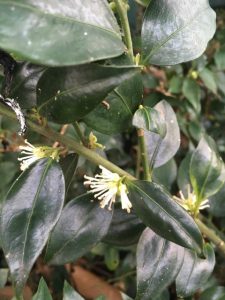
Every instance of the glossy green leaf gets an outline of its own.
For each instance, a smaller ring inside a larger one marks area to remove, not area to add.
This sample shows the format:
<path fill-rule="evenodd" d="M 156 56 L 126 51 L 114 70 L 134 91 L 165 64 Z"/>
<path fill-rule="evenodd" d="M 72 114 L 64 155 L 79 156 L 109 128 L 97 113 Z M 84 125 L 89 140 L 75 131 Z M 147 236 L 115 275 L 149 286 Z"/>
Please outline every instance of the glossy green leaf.
<path fill-rule="evenodd" d="M 23 109 L 29 109 L 35 107 L 37 104 L 37 93 L 36 89 L 38 81 L 43 73 L 45 69 L 43 66 L 39 66 L 29 63 L 18 63 L 15 70 L 14 70 L 12 82 L 9 96 L 17 100 L 17 101 Z"/>
<path fill-rule="evenodd" d="M 60 160 L 60 164 L 62 168 L 65 180 L 65 193 L 67 196 L 68 191 L 74 177 L 78 161 L 79 157 L 78 155 L 74 153 L 70 153 L 64 158 Z"/>
<path fill-rule="evenodd" d="M 141 102 L 143 90 L 141 75 L 137 74 L 130 79 L 121 84 L 105 98 L 105 104 L 103 103 L 100 104 L 91 112 L 84 118 L 85 123 L 96 130 L 103 133 L 108 134 L 112 134 L 124 131 L 131 127 L 133 114 L 138 107 Z"/>
<path fill-rule="evenodd" d="M 9 191 L 2 208 L 1 217 L 1 240 L 5 256 L 10 269 L 12 279 L 16 286 L 18 293 L 20 292 L 25 282 L 34 263 L 44 247 L 50 232 L 55 225 L 58 219 L 62 209 L 64 198 L 64 180 L 62 171 L 58 164 L 51 159 L 42 159 L 25 171 L 20 176 L 15 182 Z"/>
<path fill-rule="evenodd" d="M 159 111 L 153 108 L 141 105 L 138 110 L 134 114 L 132 123 L 135 127 L 143 129 L 147 131 L 153 132 L 160 135 L 160 137 L 164 138 L 166 134 L 166 126 L 164 117 L 161 115 Z"/>
<path fill-rule="evenodd" d="M 116 209 L 115 207 L 113 215 L 113 218 L 108 231 L 106 235 L 103 240 L 105 242 L 113 245 L 120 246 L 128 246 L 137 243 L 138 240 L 141 234 L 145 227 L 145 226 L 141 221 L 135 214 L 131 213 L 129 214 L 125 211 L 120 208 Z"/>
<path fill-rule="evenodd" d="M 136 300 L 149 300 L 150 298 L 154 299 L 165 289 L 174 281 L 179 271 L 183 261 L 184 252 L 184 248 L 177 245 L 162 238 L 157 235 L 150 229 L 146 228 L 141 237 L 138 244 L 137 249 L 137 293 Z"/>
<path fill-rule="evenodd" d="M 48 244 L 45 258 L 49 263 L 58 265 L 73 261 L 85 254 L 101 240 L 107 232 L 112 219 L 112 213 L 106 209 L 100 208 L 98 201 L 91 201 L 94 197 L 89 194 L 85 194 L 70 201 L 63 210 L 59 220 L 51 234 Z"/>
<path fill-rule="evenodd" d="M 135 212 L 145 225 L 151 228 L 156 233 L 164 238 L 182 246 L 200 251 L 202 244 L 202 238 L 198 228 L 191 216 L 173 200 L 172 196 L 161 186 L 153 182 L 141 181 L 133 181 L 131 182 L 127 182 L 129 194 L 129 198 L 132 203 Z"/>
<path fill-rule="evenodd" d="M 127 66 L 123 67 L 118 66 L 107 66 L 95 64 L 89 64 L 75 67 L 57 68 L 53 68 L 46 70 L 39 81 L 38 86 L 38 110 L 45 116 L 59 123 L 71 123 L 82 118 L 95 108 L 107 95 L 111 91 L 122 82 L 130 78 L 139 71 L 139 68 L 132 66 L 131 67 Z"/>
<path fill-rule="evenodd" d="M 193 295 L 208 279 L 212 272 L 214 268 L 215 262 L 215 254 L 213 248 L 208 243 L 204 247 L 204 252 L 205 258 L 199 258 L 195 252 L 186 249 L 185 251 L 183 263 L 179 273 L 176 279 L 176 287 L 177 293 L 179 297 L 187 297 Z"/>
<path fill-rule="evenodd" d="M 36 293 L 33 297 L 32 300 L 52 300 L 52 297 L 49 290 L 47 285 L 44 279 L 42 277 L 39 283 L 38 289 Z"/>
<path fill-rule="evenodd" d="M 186 78 L 183 83 L 182 91 L 184 95 L 191 104 L 197 113 L 199 113 L 201 109 L 201 102 L 200 104 L 201 96 L 201 90 L 199 86 L 196 81 L 190 78 Z"/>
<path fill-rule="evenodd" d="M 164 138 L 161 138 L 158 134 L 151 132 L 145 131 L 145 141 L 151 167 L 159 167 L 167 162 L 175 155 L 179 148 L 180 144 L 180 132 L 179 127 L 177 121 L 176 115 L 169 103 L 164 100 L 162 100 L 154 107 L 161 115 L 166 125 L 166 134 Z"/>
<path fill-rule="evenodd" d="M 214 57 L 216 65 L 219 70 L 224 70 L 225 68 L 225 45 L 223 45 L 216 53 Z"/>
<path fill-rule="evenodd" d="M 215 94 L 217 93 L 217 84 L 215 76 L 213 72 L 207 68 L 204 68 L 199 74 L 199 75 L 203 82 L 206 87 L 207 88 Z"/>
<path fill-rule="evenodd" d="M 192 60 L 200 56 L 204 51 L 209 40 L 213 37 L 216 28 L 215 17 L 215 12 L 211 9 L 207 0 L 201 0 L 197 1 L 193 0 L 183 0 L 182 2 L 178 0 L 160 0 L 162 1 L 152 0 L 146 10 L 142 30 L 142 50 L 143 60 L 145 64 L 167 65 L 172 65 L 187 61 Z"/>
<path fill-rule="evenodd" d="M 215 143 L 211 137 L 205 135 L 200 141 L 192 156 L 189 170 L 190 174 L 191 183 L 195 193 L 198 199 L 206 199 L 216 193 L 222 186 L 225 180 L 225 171 L 224 164 L 221 157 L 220 157 Z"/>
<path fill-rule="evenodd" d="M 219 191 L 215 194 L 210 197 L 209 198 L 209 202 L 210 206 L 208 209 L 213 216 L 220 217 L 225 217 L 225 197 L 224 199 L 225 191 L 225 184 L 223 184 L 223 185 Z"/>
<path fill-rule="evenodd" d="M 118 56 L 124 52 L 125 48 L 120 38 L 119 28 L 111 10 L 105 0 L 98 0 L 94 1 L 84 0 L 76 0 L 72 1 L 68 0 L 63 1 L 45 0 L 36 1 L 30 0 L 10 1 L 0 0 L 0 47 L 5 50 L 12 52 L 25 60 L 31 61 L 40 64 L 53 66 L 81 64 L 111 57 Z"/>
<path fill-rule="evenodd" d="M 63 300 L 84 300 L 84 298 L 79 295 L 65 280 L 63 292 Z"/>

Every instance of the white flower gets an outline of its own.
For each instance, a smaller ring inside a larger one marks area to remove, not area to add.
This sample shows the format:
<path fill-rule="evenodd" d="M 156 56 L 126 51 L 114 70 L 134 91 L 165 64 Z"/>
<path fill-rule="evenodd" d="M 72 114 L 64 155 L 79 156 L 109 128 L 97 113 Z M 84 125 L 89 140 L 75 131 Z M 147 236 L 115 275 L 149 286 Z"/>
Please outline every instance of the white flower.
<path fill-rule="evenodd" d="M 46 146 L 35 147 L 26 140 L 24 141 L 26 145 L 20 146 L 19 147 L 20 150 L 22 150 L 21 153 L 22 154 L 26 155 L 17 159 L 20 161 L 21 161 L 20 168 L 23 171 L 36 161 L 42 158 L 50 157 L 53 159 L 58 160 L 59 156 L 59 151 L 58 149 Z"/>
<path fill-rule="evenodd" d="M 190 185 L 188 185 L 188 191 L 187 198 L 185 198 L 182 191 L 179 191 L 180 198 L 175 196 L 173 196 L 174 200 L 179 204 L 186 210 L 191 212 L 195 212 L 209 207 L 210 206 L 209 203 L 208 199 L 207 199 L 203 201 L 199 204 L 197 202 L 197 198 L 195 194 L 195 193 L 190 191 Z"/>
<path fill-rule="evenodd" d="M 132 205 L 127 195 L 128 193 L 126 185 L 122 183 L 122 179 L 117 173 L 113 173 L 101 166 L 99 166 L 103 173 L 95 175 L 95 177 L 90 177 L 86 175 L 85 174 L 84 178 L 87 179 L 84 183 L 86 185 L 90 185 L 91 191 L 90 189 L 90 193 L 93 193 L 95 198 L 99 199 L 101 201 L 100 203 L 100 207 L 103 208 L 107 205 L 109 210 L 113 209 L 112 208 L 112 204 L 116 202 L 116 196 L 120 196 L 121 201 L 122 209 L 126 209 L 129 214 L 131 209 Z"/>

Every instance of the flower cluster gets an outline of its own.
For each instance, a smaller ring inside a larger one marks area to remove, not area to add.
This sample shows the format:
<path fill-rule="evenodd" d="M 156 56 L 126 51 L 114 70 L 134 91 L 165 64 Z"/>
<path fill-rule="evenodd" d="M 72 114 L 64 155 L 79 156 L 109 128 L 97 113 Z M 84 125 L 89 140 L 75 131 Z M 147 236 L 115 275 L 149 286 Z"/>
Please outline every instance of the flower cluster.
<path fill-rule="evenodd" d="M 21 161 L 20 168 L 23 171 L 28 168 L 31 164 L 40 159 L 43 158 L 51 157 L 53 159 L 58 160 L 59 158 L 59 150 L 55 148 L 51 147 L 45 146 L 36 147 L 31 144 L 26 140 L 25 139 L 25 144 L 27 145 L 19 146 L 19 149 L 22 150 L 21 153 L 22 154 L 26 155 L 17 159 L 20 161 Z"/>
<path fill-rule="evenodd" d="M 190 187 L 190 185 L 188 185 L 187 197 L 185 198 L 182 191 L 179 191 L 179 193 L 180 197 L 174 196 L 173 197 L 175 201 L 179 204 L 186 210 L 192 213 L 206 208 L 209 207 L 209 203 L 208 199 L 204 200 L 199 204 L 198 205 L 197 198 L 194 192 L 191 192 Z"/>
<path fill-rule="evenodd" d="M 122 209 L 126 209 L 129 214 L 132 206 L 132 205 L 127 195 L 128 193 L 126 185 L 122 183 L 122 179 L 117 173 L 113 173 L 108 170 L 102 166 L 99 166 L 103 173 L 95 175 L 95 177 L 92 177 L 85 175 L 84 178 L 87 179 L 84 183 L 85 185 L 89 185 L 91 190 L 90 189 L 90 193 L 93 193 L 95 198 L 99 199 L 101 201 L 100 203 L 101 209 L 108 205 L 108 209 L 111 210 L 113 204 L 116 200 L 116 196 L 119 196 L 121 200 Z"/>

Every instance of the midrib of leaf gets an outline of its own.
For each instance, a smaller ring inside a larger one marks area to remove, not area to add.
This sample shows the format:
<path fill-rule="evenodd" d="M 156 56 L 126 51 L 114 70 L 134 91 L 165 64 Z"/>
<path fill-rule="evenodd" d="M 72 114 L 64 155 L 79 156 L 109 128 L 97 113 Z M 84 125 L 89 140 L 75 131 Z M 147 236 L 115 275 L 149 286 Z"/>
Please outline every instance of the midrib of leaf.
<path fill-rule="evenodd" d="M 194 260 L 189 274 L 187 280 L 187 282 L 185 286 L 185 292 L 186 294 L 187 290 L 191 276 L 193 272 L 196 262 L 197 258 L 196 254 L 194 254 Z"/>
<path fill-rule="evenodd" d="M 102 27 L 99 26 L 94 24 L 81 22 L 80 20 L 77 20 L 71 17 L 65 16 L 61 16 L 57 14 L 51 14 L 47 12 L 43 12 L 43 11 L 33 6 L 25 5 L 27 4 L 20 3 L 13 1 L 0 1 L 0 5 L 1 4 L 8 6 L 15 6 L 29 10 L 35 12 L 35 13 L 43 16 L 47 16 L 51 18 L 55 18 L 70 22 L 76 24 L 76 23 L 80 23 L 80 24 L 92 27 L 94 27 L 100 30 L 105 31 L 111 34 L 117 36 L 121 41 L 120 35 L 116 32 L 112 30 Z"/>
<path fill-rule="evenodd" d="M 187 27 L 194 21 L 196 17 L 202 15 L 204 11 L 209 9 L 209 7 L 205 7 L 201 12 L 196 12 L 196 14 L 185 24 L 175 31 L 159 44 L 151 50 L 148 56 L 144 59 L 143 63 L 147 63 L 150 58 L 156 53 L 157 53 L 159 49 L 163 47 L 166 43 L 179 34 L 179 32 L 186 28 Z"/>
<path fill-rule="evenodd" d="M 55 96 L 57 99 L 61 96 L 67 96 L 65 95 L 77 92 L 76 93 L 84 90 L 86 86 L 88 86 L 90 90 L 90 85 L 96 85 L 96 83 L 98 83 L 103 80 L 106 80 L 103 78 L 100 79 L 88 82 L 83 85 L 79 87 L 72 88 L 67 90 L 65 90 L 51 97 L 39 106 L 38 106 L 37 110 L 40 111 L 46 106 L 50 104 L 52 102 L 54 103 L 58 101 L 55 101 Z M 130 69 L 128 72 L 123 74 L 123 76 L 126 75 L 131 72 L 136 72 L 135 68 L 134 70 Z M 116 77 L 114 74 L 112 77 Z M 131 115 L 133 115 L 132 113 L 131 111 Z M 101 102 L 101 101 L 102 100 L 98 101 Z M 129 66 L 128 69 L 130 68 Z M 115 90 L 114 91 L 115 93 Z"/>
<path fill-rule="evenodd" d="M 148 198 L 158 207 L 171 219 L 172 219 L 177 226 L 182 230 L 184 231 L 187 236 L 192 241 L 194 241 L 194 242 L 196 246 L 197 245 L 199 249 L 199 247 L 197 243 L 193 240 L 191 236 L 187 230 L 178 222 L 177 221 L 174 217 L 169 214 L 163 207 L 147 194 L 139 187 L 133 183 L 131 182 L 128 183 L 136 187 L 137 191 L 138 190 L 142 193 Z M 144 204 L 146 203 L 143 200 Z"/>
<path fill-rule="evenodd" d="M 129 105 L 126 100 L 118 91 L 118 90 L 115 89 L 114 92 L 121 100 L 123 105 L 124 105 L 125 108 L 131 116 L 133 116 L 132 112 L 129 106 Z"/>
<path fill-rule="evenodd" d="M 43 173 L 40 179 L 40 182 L 38 186 L 32 206 L 32 208 L 30 212 L 29 217 L 25 231 L 25 236 L 22 253 L 22 266 L 24 263 L 24 257 L 26 246 L 28 235 L 29 229 L 31 222 L 31 221 L 34 211 L 38 197 L 43 186 L 43 184 L 50 166 L 52 162 L 52 159 L 49 159 L 49 161 L 47 163 Z"/>
<path fill-rule="evenodd" d="M 148 279 L 148 287 L 150 287 L 150 285 L 151 285 L 154 278 L 154 275 L 158 270 L 160 263 L 162 257 L 163 259 L 163 253 L 165 249 L 166 244 L 166 240 L 165 239 L 161 239 L 163 240 L 163 242 L 160 252 L 159 257 L 158 257 L 156 265 L 155 270 L 152 275 L 150 279 L 149 281 Z M 149 294 L 148 296 L 150 296 Z"/>
<path fill-rule="evenodd" d="M 62 247 L 58 249 L 50 259 L 47 260 L 50 261 L 51 261 L 65 249 L 67 245 L 75 239 L 76 239 L 76 238 L 83 226 L 87 221 L 88 220 L 84 220 L 84 222 L 80 224 L 79 228 L 78 229 L 74 235 L 64 243 Z M 48 243 L 46 252 L 47 254 L 47 250 L 48 251 L 51 240 L 51 239 L 50 237 L 49 243 Z M 89 214 L 92 210 L 92 208 L 91 206 L 86 215 L 90 215 Z"/>

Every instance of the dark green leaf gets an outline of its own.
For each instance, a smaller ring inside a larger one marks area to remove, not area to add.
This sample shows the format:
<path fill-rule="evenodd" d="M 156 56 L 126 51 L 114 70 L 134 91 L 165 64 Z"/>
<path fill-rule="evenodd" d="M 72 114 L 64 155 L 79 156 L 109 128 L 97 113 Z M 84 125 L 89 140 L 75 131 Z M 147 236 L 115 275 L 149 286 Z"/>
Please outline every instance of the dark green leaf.
<path fill-rule="evenodd" d="M 138 110 L 134 114 L 132 123 L 135 127 L 143 129 L 147 131 L 153 132 L 160 135 L 163 139 L 165 137 L 166 133 L 166 126 L 164 117 L 161 115 L 159 111 L 153 108 L 141 105 Z"/>
<path fill-rule="evenodd" d="M 40 280 L 37 292 L 33 297 L 32 300 L 52 300 L 52 298 L 47 285 L 44 279 L 42 277 L 41 280 Z"/>
<path fill-rule="evenodd" d="M 112 134 L 116 133 L 121 132 L 128 129 L 131 124 L 133 114 L 138 107 L 140 103 L 142 98 L 143 88 L 140 74 L 137 74 L 130 79 L 125 81 L 105 98 L 105 104 L 103 103 L 99 104 L 96 108 L 85 117 L 84 120 L 90 127 L 100 132 L 107 134 Z"/>
<path fill-rule="evenodd" d="M 154 107 L 161 115 L 166 125 L 166 134 L 164 138 L 161 138 L 160 135 L 156 134 L 152 132 L 145 131 L 145 139 L 147 150 L 149 156 L 149 160 L 151 163 L 151 167 L 159 167 L 169 161 L 175 154 L 179 148 L 180 144 L 180 132 L 176 116 L 171 106 L 164 100 L 162 100 Z"/>
<path fill-rule="evenodd" d="M 17 171 L 16 164 L 14 162 L 10 161 L 2 161 L 4 162 L 0 162 L 0 174 L 1 178 L 0 183 L 0 190 L 4 189 L 7 185 L 9 185 L 15 176 Z"/>
<path fill-rule="evenodd" d="M 27 63 L 19 63 L 16 67 L 16 68 L 13 75 L 12 83 L 10 91 L 10 97 L 11 97 L 17 100 L 17 101 L 23 109 L 29 109 L 35 107 L 37 104 L 37 98 L 36 89 L 38 81 L 45 69 L 43 66 L 38 66 L 33 64 Z"/>
<path fill-rule="evenodd" d="M 58 164 L 51 159 L 42 159 L 25 171 L 21 175 L 15 182 L 11 188 L 2 207 L 1 218 L 1 237 L 4 253 L 10 269 L 12 279 L 16 286 L 19 294 L 24 284 L 35 261 L 43 249 L 51 231 L 58 219 L 62 209 L 64 198 L 64 180 L 62 171 Z"/>
<path fill-rule="evenodd" d="M 39 64 L 55 66 L 80 64 L 102 59 L 118 56 L 124 52 L 125 48 L 121 40 L 118 26 L 110 8 L 105 0 L 98 0 L 94 1 L 84 0 L 64 0 L 63 2 L 51 0 L 47 0 L 34 1 L 30 0 L 8 1 L 0 0 L 0 47 L 22 57 L 25 60 L 32 61 Z"/>
<path fill-rule="evenodd" d="M 200 141 L 196 149 L 193 153 L 191 160 L 190 167 L 190 177 L 193 188 L 196 195 L 199 200 L 204 200 L 216 193 L 222 186 L 225 180 L 225 171 L 224 164 L 217 150 L 216 145 L 212 138 L 205 135 Z"/>
<path fill-rule="evenodd" d="M 101 240 L 107 232 L 112 219 L 112 213 L 106 209 L 100 208 L 98 201 L 91 201 L 94 197 L 89 194 L 85 194 L 78 197 L 68 203 L 63 210 L 59 220 L 51 234 L 46 253 L 46 261 L 52 264 L 62 264 L 73 261 L 80 257 L 87 252 Z"/>
<path fill-rule="evenodd" d="M 122 82 L 130 78 L 139 71 L 139 68 L 132 66 L 121 67 L 113 66 L 107 66 L 95 64 L 84 65 L 75 67 L 59 68 L 52 68 L 45 71 L 38 83 L 38 107 L 39 111 L 50 119 L 60 123 L 71 123 L 82 118 L 96 107 L 107 95 L 107 94 Z"/>
<path fill-rule="evenodd" d="M 201 109 L 201 103 L 200 105 L 201 96 L 201 92 L 200 88 L 196 82 L 196 81 L 190 78 L 186 78 L 183 83 L 183 85 L 182 90 L 184 95 L 188 100 L 191 104 L 197 113 L 199 113 Z"/>
<path fill-rule="evenodd" d="M 65 182 L 65 193 L 67 196 L 68 191 L 74 176 L 76 169 L 78 161 L 79 156 L 77 154 L 73 153 L 71 153 L 64 158 L 60 160 L 60 164 L 62 168 L 64 174 Z"/>
<path fill-rule="evenodd" d="M 125 211 L 120 209 L 114 209 L 113 218 L 108 231 L 106 235 L 103 240 L 104 242 L 118 246 L 126 246 L 131 245 L 137 243 L 138 240 L 141 234 L 145 227 L 145 226 L 136 215 L 131 213 L 129 214 Z"/>
<path fill-rule="evenodd" d="M 63 300 L 84 300 L 84 298 L 79 295 L 69 284 L 65 281 L 63 292 Z"/>
<path fill-rule="evenodd" d="M 129 198 L 132 203 L 135 212 L 145 225 L 151 228 L 157 234 L 179 245 L 199 251 L 202 246 L 202 238 L 198 228 L 191 216 L 173 200 L 170 194 L 162 188 L 163 187 L 153 182 L 141 181 L 133 181 L 131 182 L 127 182 L 129 194 Z"/>
<path fill-rule="evenodd" d="M 136 300 L 148 300 L 152 297 L 153 300 L 157 296 L 173 282 L 177 275 L 179 271 L 183 261 L 184 253 L 184 248 L 177 245 L 162 238 L 157 235 L 150 229 L 146 228 L 141 237 L 138 244 L 137 249 L 137 293 Z"/>
<path fill-rule="evenodd" d="M 216 79 L 213 72 L 207 68 L 204 68 L 199 74 L 199 75 L 203 82 L 206 87 L 215 94 L 217 93 L 217 86 Z"/>
<path fill-rule="evenodd" d="M 193 295 L 208 279 L 212 272 L 214 268 L 215 262 L 215 254 L 213 248 L 208 243 L 204 247 L 204 252 L 205 258 L 199 258 L 195 252 L 186 249 L 185 251 L 183 264 L 178 275 L 176 279 L 176 287 L 177 293 L 179 297 L 187 297 Z"/>
<path fill-rule="evenodd" d="M 207 0 L 200 0 L 196 2 L 195 0 L 183 0 L 182 2 L 178 0 L 160 0 L 162 1 L 152 0 L 148 6 L 145 14 L 142 32 L 142 43 L 143 59 L 146 64 L 167 65 L 172 65 L 187 61 L 192 60 L 200 56 L 204 51 L 209 40 L 213 37 L 216 28 L 215 17 L 215 12 L 211 9 Z"/>

